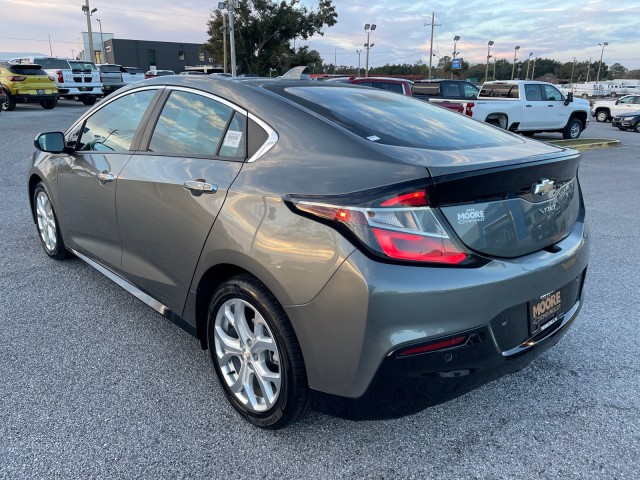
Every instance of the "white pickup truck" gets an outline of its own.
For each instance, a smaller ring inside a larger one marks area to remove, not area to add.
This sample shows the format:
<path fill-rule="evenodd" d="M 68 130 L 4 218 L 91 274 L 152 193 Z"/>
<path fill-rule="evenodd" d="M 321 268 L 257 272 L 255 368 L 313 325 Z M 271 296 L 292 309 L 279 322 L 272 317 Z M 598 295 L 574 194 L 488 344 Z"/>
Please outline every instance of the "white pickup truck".
<path fill-rule="evenodd" d="M 564 139 L 576 139 L 588 125 L 590 113 L 590 105 L 588 101 L 581 99 L 574 99 L 572 94 L 564 95 L 553 85 L 545 82 L 514 80 L 512 81 L 496 81 L 484 83 L 478 96 L 471 108 L 472 118 L 495 125 L 508 130 L 530 136 L 542 132 L 561 132 Z"/>
<path fill-rule="evenodd" d="M 594 102 L 591 111 L 591 115 L 595 117 L 598 122 L 604 122 L 609 121 L 614 117 L 623 115 L 626 113 L 640 111 L 640 95 L 628 95 L 615 100 L 616 101 L 610 100 L 609 101 L 603 100 Z"/>

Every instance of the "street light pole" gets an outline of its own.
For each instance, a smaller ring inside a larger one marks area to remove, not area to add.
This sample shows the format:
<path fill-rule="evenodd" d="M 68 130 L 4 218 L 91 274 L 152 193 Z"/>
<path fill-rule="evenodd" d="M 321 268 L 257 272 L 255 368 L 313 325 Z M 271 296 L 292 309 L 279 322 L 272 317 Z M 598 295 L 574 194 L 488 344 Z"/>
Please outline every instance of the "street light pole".
<path fill-rule="evenodd" d="M 108 63 L 106 60 L 105 50 L 104 45 L 103 31 L 102 29 L 101 20 L 97 18 L 98 19 L 96 19 L 99 24 L 100 28 L 101 46 L 101 58 L 102 62 L 100 63 Z"/>
<path fill-rule="evenodd" d="M 530 52 L 527 64 L 527 71 L 525 76 L 525 80 L 526 80 L 530 77 L 528 77 L 529 73 L 529 69 L 532 55 L 533 55 L 533 52 Z M 533 80 L 533 78 L 530 79 Z"/>
<path fill-rule="evenodd" d="M 231 52 L 231 71 L 232 77 L 237 77 L 236 56 L 235 43 L 234 20 L 234 16 L 235 0 L 228 0 L 225 2 L 218 2 L 218 10 L 226 9 L 229 17 L 230 48 Z M 225 63 L 225 73 L 226 71 L 226 61 Z M 225 49 L 225 55 L 226 53 L 226 47 Z"/>
<path fill-rule="evenodd" d="M 229 32 L 228 31 L 226 18 L 224 14 L 224 12 L 222 15 L 223 25 L 221 28 L 221 30 L 223 34 L 223 72 L 227 74 L 227 36 Z"/>
<path fill-rule="evenodd" d="M 369 65 L 369 55 L 370 49 L 375 45 L 370 43 L 370 33 L 376 29 L 376 24 L 370 24 L 366 23 L 364 29 L 367 34 L 367 42 L 364 46 L 366 49 L 366 56 L 365 73 L 365 77 L 368 77 Z"/>
<path fill-rule="evenodd" d="M 488 81 L 488 71 L 490 59 L 492 57 L 490 54 L 490 49 L 493 44 L 494 44 L 494 41 L 490 41 L 489 40 L 488 45 L 487 61 L 486 64 L 485 77 L 484 82 Z M 495 70 L 495 63 L 494 65 L 494 72 Z"/>
<path fill-rule="evenodd" d="M 453 67 L 453 60 L 455 60 L 456 56 L 459 52 L 456 51 L 457 46 L 457 42 L 460 40 L 460 36 L 456 35 L 455 37 L 454 35 L 454 45 L 452 57 L 452 61 L 451 78 L 452 79 L 454 78 Z"/>
<path fill-rule="evenodd" d="M 517 52 L 520 48 L 520 46 L 516 46 L 514 50 L 514 58 L 513 62 L 511 80 L 515 79 L 514 78 L 515 70 L 515 66 L 517 58 Z"/>
<path fill-rule="evenodd" d="M 358 66 L 357 75 L 359 78 L 360 74 L 360 55 L 362 51 L 361 48 L 360 50 L 356 50 L 356 52 L 358 55 Z"/>
<path fill-rule="evenodd" d="M 572 68 L 570 83 L 571 84 L 573 83 L 573 79 L 575 67 L 577 60 L 576 56 L 575 58 L 574 56 L 574 60 Z"/>
<path fill-rule="evenodd" d="M 85 60 L 90 61 L 95 63 L 95 54 L 93 42 L 91 23 L 90 18 L 91 14 L 98 10 L 96 9 L 92 10 L 90 9 L 89 0 L 85 0 L 85 4 L 82 9 L 86 16 L 88 35 L 89 56 L 87 56 L 87 52 L 85 50 Z"/>
<path fill-rule="evenodd" d="M 532 68 L 532 73 L 531 77 L 533 80 L 534 76 L 535 66 L 536 58 L 534 58 Z"/>
<path fill-rule="evenodd" d="M 604 49 L 608 44 L 609 46 L 608 42 L 604 42 L 598 45 L 602 46 L 601 55 L 598 68 L 596 82 L 597 84 L 599 81 L 599 77 L 602 63 L 603 57 Z"/>

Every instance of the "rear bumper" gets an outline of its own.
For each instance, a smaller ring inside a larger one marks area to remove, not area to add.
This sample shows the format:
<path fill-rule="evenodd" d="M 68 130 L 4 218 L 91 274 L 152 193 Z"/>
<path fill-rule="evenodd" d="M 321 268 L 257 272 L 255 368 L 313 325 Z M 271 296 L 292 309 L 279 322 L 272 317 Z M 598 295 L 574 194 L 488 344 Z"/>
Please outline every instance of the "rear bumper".
<path fill-rule="evenodd" d="M 462 384 L 484 383 L 481 377 L 501 376 L 516 365 L 520 368 L 536 355 L 537 351 L 546 349 L 569 326 L 581 303 L 581 288 L 588 262 L 588 229 L 579 221 L 570 235 L 555 245 L 553 251 L 544 250 L 515 259 L 495 259 L 479 268 L 435 268 L 377 263 L 357 250 L 346 260 L 319 294 L 308 304 L 285 307 L 303 351 L 309 385 L 318 398 L 327 393 L 329 398 L 344 397 L 346 402 L 376 397 L 377 383 L 388 389 L 394 384 L 413 389 L 425 383 L 454 384 L 448 376 L 459 377 Z M 544 331 L 551 336 L 543 342 L 531 338 L 529 319 L 532 300 L 572 284 L 577 281 L 580 286 L 563 296 L 561 328 L 555 323 Z M 461 336 L 467 337 L 467 343 L 455 350 L 460 361 L 444 361 L 443 352 L 420 354 L 420 361 L 407 357 L 399 358 L 399 351 L 433 341 Z M 423 366 L 416 368 L 400 367 L 418 362 Z"/>
<path fill-rule="evenodd" d="M 99 96 L 103 94 L 102 89 L 102 85 L 84 85 L 80 87 L 59 87 L 58 91 L 60 95 L 70 96 L 89 95 Z"/>
<path fill-rule="evenodd" d="M 325 413 L 353 420 L 367 420 L 399 417 L 414 413 L 454 398 L 507 374 L 514 373 L 525 367 L 535 358 L 559 342 L 577 316 L 582 306 L 582 297 L 580 296 L 571 309 L 553 325 L 540 334 L 525 341 L 506 351 L 502 350 L 494 335 L 496 322 L 467 332 L 460 332 L 468 338 L 463 345 L 427 353 L 404 356 L 398 351 L 392 352 L 386 357 L 364 395 L 355 399 L 312 391 L 312 397 L 314 408 Z M 582 274 L 578 279 L 581 294 L 584 278 Z"/>
<path fill-rule="evenodd" d="M 26 103 L 38 103 L 42 101 L 58 100 L 58 94 L 28 95 L 30 94 L 18 94 L 14 96 L 16 102 L 21 103 L 19 102 Z"/>

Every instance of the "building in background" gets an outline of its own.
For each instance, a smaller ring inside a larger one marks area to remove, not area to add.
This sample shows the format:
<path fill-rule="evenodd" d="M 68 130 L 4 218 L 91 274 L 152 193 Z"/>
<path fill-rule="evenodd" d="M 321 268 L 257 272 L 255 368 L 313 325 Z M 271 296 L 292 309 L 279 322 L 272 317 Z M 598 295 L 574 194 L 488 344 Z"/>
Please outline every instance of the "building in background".
<path fill-rule="evenodd" d="M 103 47 L 103 39 L 105 44 L 109 40 L 114 39 L 114 34 L 112 33 L 103 32 L 92 30 L 93 43 L 96 61 L 96 63 L 107 63 L 105 53 Z M 71 55 L 69 57 L 82 60 L 90 60 L 89 56 L 85 57 L 85 52 L 89 52 L 89 37 L 87 32 L 81 32 L 80 36 L 77 40 L 77 49 L 70 51 Z"/>
<path fill-rule="evenodd" d="M 133 66 L 142 68 L 146 70 L 172 70 L 177 73 L 185 71 L 185 67 L 190 66 L 211 65 L 212 59 L 202 50 L 203 44 L 191 43 L 166 42 L 111 38 L 105 41 L 105 51 L 107 63 L 113 63 L 125 66 Z"/>

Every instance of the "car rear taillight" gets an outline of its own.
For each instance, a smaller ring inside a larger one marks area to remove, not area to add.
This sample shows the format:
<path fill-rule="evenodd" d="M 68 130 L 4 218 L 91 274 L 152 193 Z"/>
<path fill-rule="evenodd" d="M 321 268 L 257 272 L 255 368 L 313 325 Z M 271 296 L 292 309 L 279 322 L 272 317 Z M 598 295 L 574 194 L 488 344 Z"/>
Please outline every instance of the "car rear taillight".
<path fill-rule="evenodd" d="M 472 110 L 475 104 L 472 102 L 468 102 L 466 105 L 465 111 L 465 115 L 471 117 L 472 115 Z"/>
<path fill-rule="evenodd" d="M 102 83 L 103 81 L 102 72 L 99 72 L 99 82 Z"/>
<path fill-rule="evenodd" d="M 28 78 L 25 76 L 9 76 L 8 78 L 10 81 L 19 82 L 25 81 Z"/>
<path fill-rule="evenodd" d="M 57 72 L 56 70 L 57 80 L 58 78 L 58 83 L 64 83 L 63 71 L 59 70 Z"/>
<path fill-rule="evenodd" d="M 305 214 L 339 229 L 344 229 L 354 236 L 368 251 L 388 260 L 439 264 L 444 265 L 457 265 L 465 261 L 469 256 L 446 231 L 441 220 L 440 212 L 429 205 L 429 195 L 425 186 L 382 196 L 378 190 L 373 195 L 363 192 L 341 196 L 314 197 L 288 196 L 284 199 L 294 211 Z"/>

